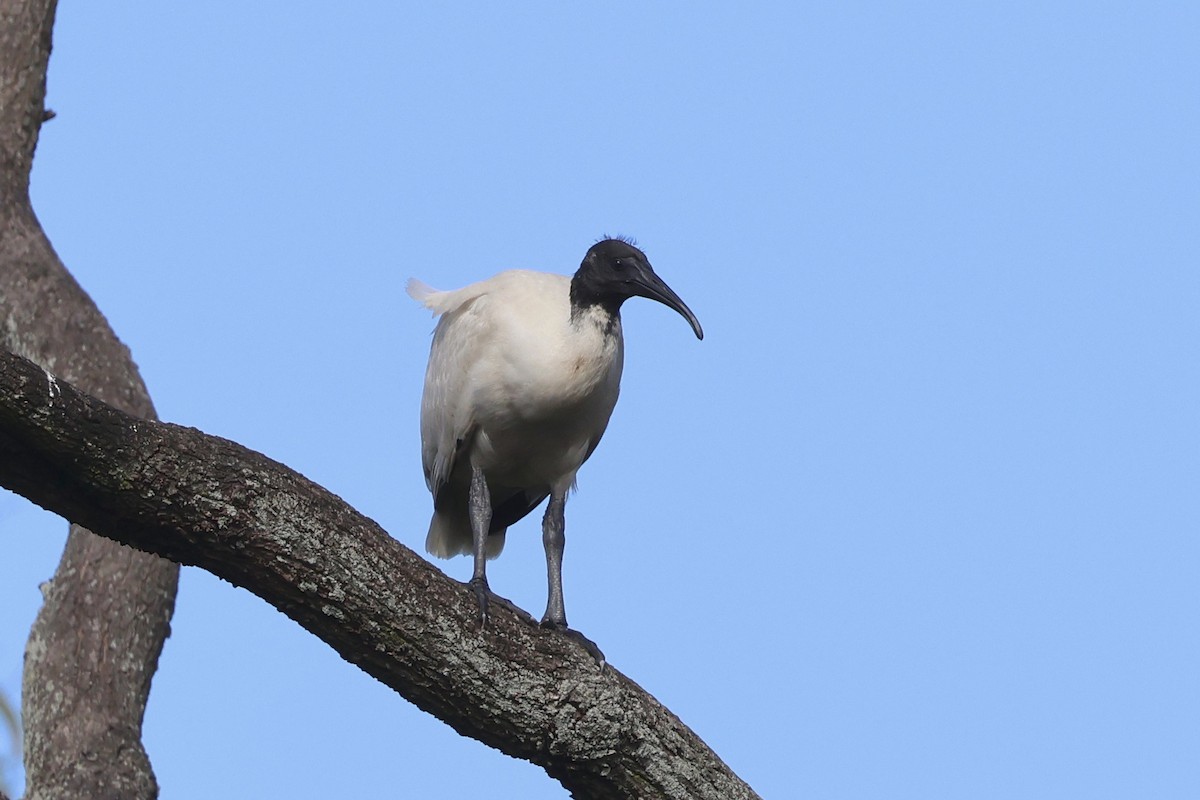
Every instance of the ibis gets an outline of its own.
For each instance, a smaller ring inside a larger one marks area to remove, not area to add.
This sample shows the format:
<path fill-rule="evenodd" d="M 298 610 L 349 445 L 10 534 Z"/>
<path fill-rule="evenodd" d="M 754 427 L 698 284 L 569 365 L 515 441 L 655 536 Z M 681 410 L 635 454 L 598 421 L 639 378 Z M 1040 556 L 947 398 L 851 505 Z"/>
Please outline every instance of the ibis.
<path fill-rule="evenodd" d="M 687 320 L 699 340 L 704 335 L 695 314 L 655 272 L 644 253 L 630 240 L 608 237 L 591 246 L 573 277 L 527 270 L 510 270 L 457 290 L 439 292 L 414 279 L 409 281 L 407 293 L 438 316 L 424 382 L 420 423 L 423 469 L 434 507 L 425 546 L 433 556 L 473 555 L 473 573 L 469 583 L 476 597 L 482 624 L 489 618 L 486 561 L 501 554 L 507 529 L 549 498 L 542 525 L 548 580 L 548 601 L 541 625 L 573 634 L 603 663 L 603 657 L 590 641 L 568 628 L 564 605 L 561 568 L 565 542 L 564 505 L 581 466 L 594 451 L 606 429 L 618 397 L 623 364 L 622 304 L 632 296 L 649 297 L 675 310 Z"/>

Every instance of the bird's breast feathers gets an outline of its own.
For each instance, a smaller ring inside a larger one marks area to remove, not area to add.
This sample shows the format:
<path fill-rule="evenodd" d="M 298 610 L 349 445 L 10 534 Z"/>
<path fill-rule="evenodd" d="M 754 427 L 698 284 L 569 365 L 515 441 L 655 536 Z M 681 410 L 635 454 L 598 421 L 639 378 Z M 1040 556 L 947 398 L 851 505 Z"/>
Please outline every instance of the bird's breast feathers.
<path fill-rule="evenodd" d="M 606 422 L 616 401 L 623 364 L 623 345 L 619 327 L 589 311 L 571 319 L 569 300 L 536 313 L 526 304 L 524 314 L 509 306 L 495 321 L 492 356 L 477 361 L 478 378 L 471 383 L 486 394 L 475 401 L 477 407 L 501 410 L 525 421 L 571 417 Z"/>

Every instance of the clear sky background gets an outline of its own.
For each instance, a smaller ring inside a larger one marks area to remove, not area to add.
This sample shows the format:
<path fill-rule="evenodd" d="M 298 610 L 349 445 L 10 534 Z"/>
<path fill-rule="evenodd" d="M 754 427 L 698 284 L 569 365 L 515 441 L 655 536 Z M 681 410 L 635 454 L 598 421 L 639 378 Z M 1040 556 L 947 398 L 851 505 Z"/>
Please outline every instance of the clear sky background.
<path fill-rule="evenodd" d="M 61 256 L 132 350 L 162 418 L 236 440 L 282 461 L 339 494 L 407 545 L 421 550 L 431 505 L 419 466 L 418 406 L 433 320 L 403 294 L 409 275 L 451 289 L 514 266 L 569 273 L 601 234 L 630 234 L 705 325 L 703 343 L 667 308 L 635 298 L 624 309 L 627 355 L 622 400 L 567 509 L 566 595 L 569 619 L 768 798 L 1200 797 L 1200 236 L 1200 7 L 1193 3 L 447 4 L 148 3 L 65 3 L 59 11 L 47 104 L 59 115 L 44 127 L 34 175 L 35 208 Z M 145 739 L 165 797 L 566 797 L 540 769 L 498 754 L 418 711 L 252 595 L 189 567 L 146 717 Z M 0 495 L 0 691 L 18 692 L 24 639 L 65 537 L 65 523 L 6 492 Z M 537 514 L 515 528 L 489 574 L 493 589 L 537 615 L 545 608 L 544 568 Z M 470 576 L 467 558 L 439 564 L 459 580 Z"/>

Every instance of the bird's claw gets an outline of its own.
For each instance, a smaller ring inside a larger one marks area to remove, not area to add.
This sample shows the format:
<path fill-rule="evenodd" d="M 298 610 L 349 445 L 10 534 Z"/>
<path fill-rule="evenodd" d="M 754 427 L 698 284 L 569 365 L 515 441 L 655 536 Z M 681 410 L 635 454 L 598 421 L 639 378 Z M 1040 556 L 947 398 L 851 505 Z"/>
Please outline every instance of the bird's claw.
<path fill-rule="evenodd" d="M 489 618 L 489 589 L 486 578 L 472 578 L 468 583 L 475 595 L 478 604 L 480 625 L 481 629 L 487 626 Z"/>
<path fill-rule="evenodd" d="M 581 646 L 596 662 L 601 671 L 605 669 L 606 663 L 605 656 L 598 646 L 592 640 L 576 630 L 568 627 L 565 622 L 558 622 L 544 618 L 539 625 L 547 629 L 558 631 Z"/>

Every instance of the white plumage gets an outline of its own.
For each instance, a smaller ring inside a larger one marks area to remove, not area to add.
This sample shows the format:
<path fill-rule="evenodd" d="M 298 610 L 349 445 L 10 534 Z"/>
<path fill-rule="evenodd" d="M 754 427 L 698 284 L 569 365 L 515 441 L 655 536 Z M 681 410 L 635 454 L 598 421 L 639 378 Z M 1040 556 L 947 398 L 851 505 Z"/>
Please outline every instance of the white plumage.
<path fill-rule="evenodd" d="M 511 270 L 455 291 L 439 292 L 412 280 L 408 293 L 439 316 L 426 376 L 421 416 L 422 458 L 430 489 L 449 491 L 453 499 L 434 510 L 425 549 L 443 559 L 472 552 L 472 534 L 467 506 L 470 472 L 468 462 L 456 460 L 460 442 L 469 443 L 473 459 L 487 477 L 493 509 L 520 493 L 534 506 L 555 489 L 564 493 L 573 485 L 578 469 L 593 452 L 605 430 L 618 396 L 623 362 L 623 339 L 618 318 L 613 332 L 605 332 L 606 316 L 592 309 L 573 322 L 569 313 L 569 277 L 525 270 Z M 495 558 L 504 546 L 504 530 L 496 530 L 488 538 L 486 557 Z"/>
<path fill-rule="evenodd" d="M 543 625 L 566 629 L 561 583 L 565 499 L 579 469 L 601 440 L 618 397 L 623 363 L 623 340 L 619 310 L 626 298 L 637 294 L 663 302 L 687 318 L 699 338 L 704 336 L 695 315 L 652 270 L 642 251 L 623 239 L 605 239 L 592 247 L 573 277 L 514 269 L 454 291 L 437 291 L 416 280 L 409 280 L 408 293 L 440 317 L 434 334 L 425 381 L 421 415 L 422 461 L 435 508 L 426 540 L 427 551 L 442 558 L 467 553 L 474 555 L 473 585 L 484 621 L 488 615 L 485 560 L 501 553 L 506 529 L 550 496 L 543 527 L 548 573 L 549 597 Z M 600 660 L 599 650 L 585 638 L 579 637 Z"/>

